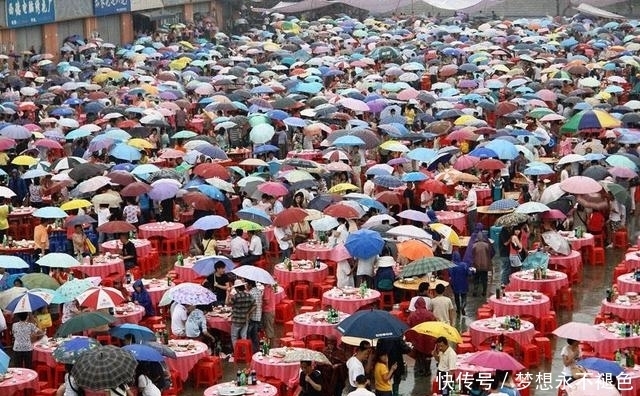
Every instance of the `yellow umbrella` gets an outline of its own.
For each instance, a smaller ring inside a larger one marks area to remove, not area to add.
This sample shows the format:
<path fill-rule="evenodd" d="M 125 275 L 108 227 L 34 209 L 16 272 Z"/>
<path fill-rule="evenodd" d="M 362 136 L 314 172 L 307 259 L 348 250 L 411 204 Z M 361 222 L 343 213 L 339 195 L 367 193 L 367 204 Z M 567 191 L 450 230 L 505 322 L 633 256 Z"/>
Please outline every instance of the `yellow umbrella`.
<path fill-rule="evenodd" d="M 82 199 L 76 199 L 63 203 L 60 207 L 61 209 L 65 211 L 74 210 L 84 208 L 92 206 L 92 204 L 90 201 Z"/>
<path fill-rule="evenodd" d="M 406 152 L 410 151 L 407 146 L 398 141 L 393 140 L 389 140 L 381 144 L 380 145 L 379 147 L 384 150 L 389 151 L 402 152 Z"/>
<path fill-rule="evenodd" d="M 37 159 L 27 155 L 21 155 L 14 158 L 11 163 L 15 165 L 26 166 L 32 166 L 38 163 Z"/>
<path fill-rule="evenodd" d="M 506 73 L 507 73 L 511 70 L 508 67 L 503 64 L 500 64 L 493 66 L 493 68 L 496 71 L 500 71 Z"/>
<path fill-rule="evenodd" d="M 172 70 L 182 70 L 187 67 L 187 63 L 183 62 L 182 62 L 179 60 L 175 60 L 169 63 L 169 68 Z"/>
<path fill-rule="evenodd" d="M 334 186 L 330 189 L 329 190 L 330 193 L 336 193 L 334 194 L 344 193 L 350 191 L 358 191 L 361 189 L 360 188 L 350 183 L 341 183 Z"/>
<path fill-rule="evenodd" d="M 453 245 L 457 246 L 461 245 L 460 239 L 456 232 L 449 226 L 441 223 L 433 223 L 428 225 L 432 230 L 437 232 L 441 235 Z"/>
<path fill-rule="evenodd" d="M 133 147 L 140 149 L 152 149 L 156 147 L 148 141 L 144 139 L 139 138 L 135 138 L 128 141 L 127 140 L 127 144 Z"/>
<path fill-rule="evenodd" d="M 271 42 L 267 42 L 263 45 L 263 49 L 268 52 L 276 52 L 281 50 L 281 48 L 278 44 Z"/>
<path fill-rule="evenodd" d="M 443 322 L 437 321 L 427 321 L 429 322 L 424 322 L 412 328 L 417 333 L 429 336 L 436 338 L 440 337 L 444 337 L 451 342 L 458 344 L 463 342 L 460 334 L 456 328 L 450 325 Z"/>
<path fill-rule="evenodd" d="M 459 117 L 454 121 L 454 125 L 458 126 L 467 125 L 472 125 L 477 124 L 480 120 L 473 116 L 474 115 L 470 115 L 466 114 L 468 115 L 463 115 Z"/>
<path fill-rule="evenodd" d="M 186 41 L 181 41 L 177 44 L 179 44 L 189 49 L 195 49 L 195 48 L 190 42 Z"/>
<path fill-rule="evenodd" d="M 142 89 L 147 93 L 153 95 L 158 95 L 159 92 L 157 87 L 154 86 L 149 84 L 141 84 L 140 87 Z"/>
<path fill-rule="evenodd" d="M 42 132 L 37 131 L 33 131 L 32 134 L 36 139 L 44 139 L 45 137 Z"/>
<path fill-rule="evenodd" d="M 148 58 L 146 54 L 140 54 L 136 53 L 129 58 L 132 62 L 137 63 L 141 62 L 145 62 L 147 59 Z"/>

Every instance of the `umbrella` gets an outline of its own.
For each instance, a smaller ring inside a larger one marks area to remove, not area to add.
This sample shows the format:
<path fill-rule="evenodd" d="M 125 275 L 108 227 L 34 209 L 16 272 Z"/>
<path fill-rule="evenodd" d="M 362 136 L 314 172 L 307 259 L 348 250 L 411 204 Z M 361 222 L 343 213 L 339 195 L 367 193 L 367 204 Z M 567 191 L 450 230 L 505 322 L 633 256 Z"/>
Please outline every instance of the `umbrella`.
<path fill-rule="evenodd" d="M 150 346 L 162 354 L 163 356 L 174 359 L 177 359 L 177 355 L 175 351 L 172 350 L 169 346 L 159 343 L 155 341 L 148 341 L 143 344 Z"/>
<path fill-rule="evenodd" d="M 269 195 L 273 197 L 280 197 L 288 194 L 289 192 L 286 186 L 280 183 L 276 182 L 266 182 L 258 185 L 258 191 Z"/>
<path fill-rule="evenodd" d="M 594 390 L 596 390 L 598 396 L 620 396 L 620 392 L 616 386 L 600 378 L 581 378 L 575 381 L 574 381 L 569 384 L 564 386 L 564 390 L 568 396 L 589 396 L 594 395 Z M 621 388 L 623 388 L 627 385 L 622 385 L 623 383 L 630 384 L 630 379 L 623 380 L 622 378 L 619 378 L 619 383 Z M 621 375 L 625 376 L 626 374 Z"/>
<path fill-rule="evenodd" d="M 582 176 L 573 176 L 566 179 L 560 183 L 560 188 L 564 191 L 571 194 L 589 194 L 596 193 L 602 190 L 602 186 L 596 181 L 588 177 Z"/>
<path fill-rule="evenodd" d="M 99 342 L 92 338 L 84 337 L 75 337 L 61 342 L 52 353 L 53 357 L 57 362 L 65 364 L 75 364 L 80 355 L 81 355 L 85 352 L 101 346 Z"/>
<path fill-rule="evenodd" d="M 9 269 L 21 269 L 30 267 L 28 263 L 18 256 L 0 255 L 0 264 L 2 268 Z"/>
<path fill-rule="evenodd" d="M 274 227 L 283 227 L 304 221 L 308 214 L 305 210 L 299 208 L 291 207 L 284 210 L 274 217 L 273 222 Z"/>
<path fill-rule="evenodd" d="M 578 361 L 577 364 L 587 369 L 596 371 L 603 374 L 609 374 L 613 377 L 616 377 L 624 372 L 624 369 L 616 362 L 604 359 L 592 357 Z"/>
<path fill-rule="evenodd" d="M 51 302 L 55 304 L 60 304 L 72 301 L 78 296 L 87 290 L 94 286 L 89 279 L 75 279 L 69 280 L 59 287 L 55 292 L 53 298 Z"/>
<path fill-rule="evenodd" d="M 193 270 L 200 275 L 207 276 L 211 274 L 215 271 L 215 264 L 220 261 L 226 265 L 226 271 L 231 271 L 235 266 L 231 260 L 225 256 L 218 256 L 214 255 L 212 256 L 208 256 L 202 257 L 197 259 L 193 266 Z"/>
<path fill-rule="evenodd" d="M 551 210 L 548 206 L 539 202 L 531 201 L 518 206 L 515 210 L 515 213 L 521 213 L 525 214 L 540 213 L 545 212 Z"/>
<path fill-rule="evenodd" d="M 114 234 L 127 233 L 136 231 L 136 227 L 130 223 L 123 221 L 116 220 L 114 221 L 110 221 L 98 227 L 97 231 L 109 234 Z"/>
<path fill-rule="evenodd" d="M 82 354 L 77 360 L 72 370 L 72 374 L 78 386 L 96 390 L 100 390 L 114 388 L 131 381 L 134 376 L 137 363 L 133 355 L 127 351 L 111 345 L 107 345 L 93 349 Z"/>
<path fill-rule="evenodd" d="M 456 232 L 450 226 L 440 223 L 429 223 L 429 228 L 434 231 L 441 235 L 453 245 L 460 246 L 460 239 Z"/>
<path fill-rule="evenodd" d="M 283 353 L 284 355 L 283 362 L 288 363 L 296 362 L 309 361 L 316 362 L 322 364 L 330 364 L 330 362 L 326 356 L 321 352 L 304 348 L 278 348 L 274 349 L 270 349 L 275 353 Z"/>
<path fill-rule="evenodd" d="M 130 344 L 121 348 L 130 353 L 134 356 L 137 361 L 160 362 L 164 361 L 164 356 L 158 351 L 154 348 L 150 346 L 142 344 Z"/>
<path fill-rule="evenodd" d="M 450 261 L 440 257 L 424 257 L 417 260 L 411 262 L 403 267 L 401 273 L 401 277 L 408 277 L 419 276 L 430 273 L 445 269 L 452 268 L 456 266 Z"/>
<path fill-rule="evenodd" d="M 519 202 L 515 200 L 510 198 L 506 198 L 506 199 L 497 200 L 490 204 L 488 209 L 498 211 L 511 210 L 519 206 Z"/>
<path fill-rule="evenodd" d="M 365 229 L 361 229 L 354 232 L 350 233 L 344 245 L 351 256 L 363 259 L 367 259 L 380 254 L 384 245 L 384 241 L 378 232 Z"/>
<path fill-rule="evenodd" d="M 335 185 L 328 190 L 329 193 L 336 194 L 344 193 L 350 191 L 358 191 L 361 189 L 360 188 L 350 183 L 340 183 Z"/>
<path fill-rule="evenodd" d="M 330 205 L 323 209 L 323 213 L 337 218 L 341 218 L 352 219 L 361 218 L 365 213 L 364 209 L 357 202 L 351 201 L 342 201 Z M 380 200 L 379 198 L 376 199 Z"/>
<path fill-rule="evenodd" d="M 112 323 L 117 319 L 113 316 L 100 312 L 85 312 L 77 315 L 63 323 L 57 330 L 55 336 L 58 337 L 66 337 L 72 334 L 82 332 L 86 330 L 106 325 Z"/>
<path fill-rule="evenodd" d="M 93 217 L 86 215 L 77 215 L 65 220 L 65 227 L 73 227 L 76 225 L 89 224 L 98 222 Z"/>
<path fill-rule="evenodd" d="M 261 283 L 267 285 L 273 285 L 277 283 L 271 274 L 265 270 L 259 267 L 249 265 L 245 265 L 236 268 L 230 271 L 239 277 Z"/>
<path fill-rule="evenodd" d="M 598 181 L 605 179 L 609 174 L 609 170 L 603 166 L 599 165 L 591 165 L 583 171 L 581 175 L 592 179 Z"/>
<path fill-rule="evenodd" d="M 578 162 L 582 162 L 586 161 L 585 157 L 581 155 L 572 153 L 564 156 L 558 161 L 557 166 L 562 165 L 570 163 Z"/>
<path fill-rule="evenodd" d="M 428 245 L 421 241 L 413 239 L 396 244 L 398 251 L 398 255 L 406 258 L 412 261 L 418 260 L 427 257 L 433 257 L 433 253 L 432 249 Z"/>
<path fill-rule="evenodd" d="M 5 308 L 6 310 L 15 314 L 24 312 L 29 313 L 34 312 L 39 309 L 47 306 L 50 302 L 53 296 L 47 293 L 32 291 L 27 291 L 12 300 Z"/>
<path fill-rule="evenodd" d="M 339 224 L 336 218 L 331 216 L 323 216 L 322 218 L 314 220 L 310 222 L 311 226 L 315 231 L 326 232 L 331 230 L 339 226 Z"/>
<path fill-rule="evenodd" d="M 76 199 L 63 203 L 60 207 L 62 210 L 67 211 L 75 210 L 92 206 L 92 204 L 90 201 L 82 199 Z"/>
<path fill-rule="evenodd" d="M 232 229 L 232 230 L 241 229 L 245 231 L 260 231 L 264 228 L 261 225 L 251 221 L 243 220 L 238 220 L 229 224 L 228 227 Z"/>
<path fill-rule="evenodd" d="M 5 198 L 11 198 L 16 196 L 16 195 L 12 190 L 7 187 L 3 186 L 0 186 L 0 197 Z"/>
<path fill-rule="evenodd" d="M 633 178 L 637 176 L 637 173 L 631 169 L 626 167 L 621 167 L 617 166 L 609 169 L 608 172 L 613 176 L 620 178 Z"/>
<path fill-rule="evenodd" d="M 543 213 L 542 212 L 541 218 L 545 220 L 562 220 L 566 219 L 566 215 L 561 211 L 557 209 L 549 209 L 549 210 Z"/>
<path fill-rule="evenodd" d="M 76 189 L 79 193 L 85 194 L 88 193 L 92 193 L 100 189 L 105 186 L 109 185 L 112 180 L 105 176 L 95 176 L 79 183 Z M 71 177 L 71 174 L 68 175 Z"/>
<path fill-rule="evenodd" d="M 597 130 L 615 128 L 621 126 L 621 122 L 606 112 L 607 111 L 593 109 L 591 110 L 583 110 L 573 116 L 565 122 L 560 131 L 563 132 L 571 132 L 575 133 L 580 131 L 589 130 Z"/>
<path fill-rule="evenodd" d="M 614 183 L 603 183 L 604 188 L 614 196 L 614 199 L 621 203 L 626 205 L 630 199 L 630 195 L 628 190 L 624 187 L 618 184 Z"/>
<path fill-rule="evenodd" d="M 30 273 L 25 275 L 20 278 L 24 286 L 28 289 L 42 288 L 47 289 L 56 290 L 60 285 L 57 281 L 50 276 L 46 274 L 42 273 Z"/>
<path fill-rule="evenodd" d="M 597 327 L 591 324 L 576 322 L 569 322 L 564 324 L 553 330 L 553 334 L 559 337 L 580 341 L 593 342 L 597 342 L 602 340 L 605 338 Z"/>
<path fill-rule="evenodd" d="M 384 187 L 390 189 L 397 188 L 405 185 L 405 183 L 397 177 L 388 175 L 375 175 L 373 181 L 375 185 Z"/>
<path fill-rule="evenodd" d="M 515 372 L 521 372 L 525 367 L 510 355 L 504 352 L 492 350 L 486 350 L 484 351 L 476 352 L 468 359 L 468 363 L 475 365 L 494 369 Z"/>
<path fill-rule="evenodd" d="M 101 287 L 93 287 L 80 294 L 76 299 L 79 305 L 85 307 L 97 310 L 97 309 L 112 308 L 126 301 L 125 300 L 121 292 L 115 288 L 99 286 Z"/>
<path fill-rule="evenodd" d="M 431 221 L 430 217 L 426 214 L 426 212 L 414 210 L 415 209 L 407 209 L 397 214 L 398 217 L 414 221 L 422 222 L 426 223 L 430 223 Z"/>
<path fill-rule="evenodd" d="M 446 323 L 438 321 L 430 321 L 428 322 L 424 322 L 412 328 L 412 330 L 418 333 L 436 338 L 441 337 L 441 336 L 447 338 L 449 341 L 457 344 L 462 343 L 462 339 L 460 334 L 456 328 Z"/>
<path fill-rule="evenodd" d="M 21 287 L 15 287 L 15 286 L 0 292 L 0 307 L 5 307 L 13 300 L 28 291 L 28 289 Z M 20 274 L 15 274 L 18 275 Z"/>
<path fill-rule="evenodd" d="M 70 268 L 75 267 L 80 265 L 80 262 L 75 258 L 65 253 L 52 252 L 43 256 L 35 262 L 41 266 L 55 268 Z"/>
<path fill-rule="evenodd" d="M 505 215 L 498 218 L 494 224 L 495 226 L 506 227 L 514 227 L 523 223 L 527 222 L 528 218 L 527 214 L 513 212 Z"/>
<path fill-rule="evenodd" d="M 125 323 L 110 329 L 110 334 L 114 337 L 124 340 L 127 335 L 132 335 L 134 338 L 136 343 L 139 343 L 143 341 L 155 341 L 156 337 L 155 333 L 147 327 L 136 324 Z"/>
<path fill-rule="evenodd" d="M 432 240 L 432 235 L 425 230 L 412 225 L 404 225 L 400 226 L 396 226 L 387 230 L 386 234 L 390 235 L 427 240 Z"/>
<path fill-rule="evenodd" d="M 208 289 L 200 285 L 194 283 L 190 283 L 174 291 L 172 295 L 173 300 L 181 304 L 188 305 L 207 305 L 216 301 L 216 296 Z"/>
<path fill-rule="evenodd" d="M 340 322 L 337 326 L 337 330 L 345 336 L 348 336 L 371 339 L 388 338 L 402 337 L 408 326 L 404 323 L 388 312 L 383 310 L 362 310 L 354 313 Z"/>
<path fill-rule="evenodd" d="M 228 225 L 229 223 L 227 219 L 221 216 L 217 215 L 209 215 L 200 218 L 194 222 L 191 226 L 191 228 L 201 230 L 214 230 L 222 228 Z"/>

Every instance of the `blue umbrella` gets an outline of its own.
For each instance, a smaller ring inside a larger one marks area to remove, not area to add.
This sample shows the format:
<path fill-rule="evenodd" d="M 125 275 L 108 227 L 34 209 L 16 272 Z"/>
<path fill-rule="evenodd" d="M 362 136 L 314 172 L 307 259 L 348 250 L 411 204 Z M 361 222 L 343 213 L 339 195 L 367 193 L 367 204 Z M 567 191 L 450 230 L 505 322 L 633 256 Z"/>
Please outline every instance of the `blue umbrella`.
<path fill-rule="evenodd" d="M 490 149 L 486 147 L 477 147 L 477 148 L 471 151 L 468 155 L 479 158 L 493 158 L 498 157 L 498 155 L 495 151 Z"/>
<path fill-rule="evenodd" d="M 201 185 L 197 186 L 198 190 L 207 196 L 215 200 L 220 201 L 224 201 L 225 197 L 223 193 L 217 188 L 215 186 L 203 184 L 204 185 Z"/>
<path fill-rule="evenodd" d="M 0 350 L 0 373 L 4 374 L 7 372 L 9 365 L 10 361 L 10 357 L 1 349 Z"/>
<path fill-rule="evenodd" d="M 53 219 L 64 218 L 69 215 L 64 211 L 58 207 L 54 207 L 48 206 L 50 207 L 43 207 L 36 210 L 33 214 L 34 217 Z"/>
<path fill-rule="evenodd" d="M 226 272 L 230 272 L 235 268 L 235 264 L 228 258 L 224 256 L 207 256 L 197 260 L 193 266 L 193 270 L 200 275 L 207 276 L 211 274 L 215 271 L 214 267 L 216 263 L 220 261 L 226 264 Z"/>
<path fill-rule="evenodd" d="M 216 215 L 209 215 L 200 218 L 193 223 L 191 227 L 195 229 L 204 230 L 213 230 L 222 228 L 229 224 L 228 220 L 222 216 Z"/>
<path fill-rule="evenodd" d="M 308 124 L 305 120 L 298 117 L 287 117 L 286 119 L 282 120 L 283 123 L 289 126 L 298 127 L 304 127 Z"/>
<path fill-rule="evenodd" d="M 375 175 L 372 182 L 376 185 L 388 188 L 397 188 L 403 186 L 405 183 L 397 177 L 389 175 Z"/>
<path fill-rule="evenodd" d="M 510 160 L 515 159 L 518 155 L 518 151 L 514 144 L 504 140 L 498 139 L 490 142 L 485 146 L 486 148 L 494 151 L 497 155 L 499 159 Z"/>
<path fill-rule="evenodd" d="M 131 139 L 131 135 L 127 132 L 121 129 L 117 128 L 113 128 L 106 131 L 103 136 L 110 138 L 116 141 L 125 142 Z"/>
<path fill-rule="evenodd" d="M 129 161 L 135 161 L 140 160 L 142 156 L 140 152 L 135 148 L 125 143 L 119 143 L 114 146 L 108 154 L 118 159 Z"/>
<path fill-rule="evenodd" d="M 371 198 L 361 198 L 363 199 L 358 199 L 357 202 L 362 206 L 375 209 L 381 213 L 387 213 L 387 209 L 383 204 L 378 201 Z"/>
<path fill-rule="evenodd" d="M 133 336 L 136 343 L 140 343 L 144 341 L 155 341 L 156 337 L 153 331 L 146 327 L 136 324 L 125 323 L 110 329 L 110 334 L 115 337 L 124 340 L 126 335 L 128 334 Z"/>
<path fill-rule="evenodd" d="M 437 155 L 437 151 L 432 149 L 426 148 L 417 148 L 408 152 L 406 156 L 407 158 L 418 161 L 427 163 L 434 159 Z"/>
<path fill-rule="evenodd" d="M 509 198 L 507 199 L 503 199 L 496 201 L 489 205 L 489 210 L 508 210 L 516 208 L 519 204 L 516 200 Z"/>
<path fill-rule="evenodd" d="M 356 136 L 352 135 L 347 135 L 339 137 L 338 138 L 334 140 L 333 145 L 336 146 L 361 146 L 365 145 L 365 142 L 360 138 Z"/>
<path fill-rule="evenodd" d="M 224 151 L 219 147 L 209 144 L 201 144 L 195 147 L 194 150 L 215 159 L 225 160 L 229 158 Z"/>
<path fill-rule="evenodd" d="M 6 310 L 14 313 L 27 312 L 33 312 L 48 305 L 49 303 L 42 295 L 29 291 L 28 291 L 23 294 L 15 298 L 7 305 Z"/>
<path fill-rule="evenodd" d="M 100 343 L 93 338 L 83 337 L 76 337 L 71 339 L 61 342 L 53 352 L 53 357 L 57 362 L 67 364 L 74 364 L 79 356 L 86 351 L 99 347 Z"/>
<path fill-rule="evenodd" d="M 414 182 L 423 181 L 428 179 L 427 175 L 421 172 L 410 172 L 403 175 L 402 180 L 404 182 Z"/>
<path fill-rule="evenodd" d="M 256 154 L 272 153 L 276 153 L 281 150 L 277 147 L 270 144 L 263 144 L 253 149 L 253 153 Z"/>
<path fill-rule="evenodd" d="M 139 361 L 160 362 L 164 361 L 163 355 L 154 348 L 150 346 L 142 344 L 133 344 L 131 345 L 127 345 L 121 348 L 131 353 L 132 353 L 136 360 Z"/>
<path fill-rule="evenodd" d="M 366 229 L 361 229 L 354 232 L 350 233 L 345 243 L 345 247 L 352 257 L 367 259 L 377 255 L 381 252 L 385 242 L 378 232 L 373 231 Z"/>
<path fill-rule="evenodd" d="M 73 109 L 65 107 L 60 107 L 51 111 L 50 114 L 51 116 L 60 117 L 60 116 L 64 117 L 72 115 L 74 113 Z"/>
<path fill-rule="evenodd" d="M 354 313 L 340 322 L 337 326 L 338 331 L 347 336 L 369 339 L 373 339 L 402 337 L 409 326 L 395 317 L 388 312 L 383 310 L 363 310 Z"/>
<path fill-rule="evenodd" d="M 266 227 L 272 224 L 272 222 L 268 214 L 262 210 L 254 207 L 243 209 L 237 212 L 238 218 L 254 222 Z"/>
<path fill-rule="evenodd" d="M 21 258 L 17 256 L 4 255 L 0 255 L 0 260 L 2 268 L 9 269 L 16 269 L 29 268 L 29 264 Z M 9 286 L 13 286 L 12 282 Z"/>
<path fill-rule="evenodd" d="M 616 362 L 604 359 L 592 357 L 593 358 L 589 358 L 583 359 L 577 362 L 577 364 L 587 369 L 593 370 L 605 374 L 610 374 L 614 377 L 616 377 L 624 372 L 624 369 Z"/>
<path fill-rule="evenodd" d="M 526 258 L 522 263 L 522 270 L 528 270 L 538 268 L 542 268 L 547 269 L 549 261 L 549 254 L 545 252 L 540 251 L 536 251 L 536 252 L 529 254 Z"/>

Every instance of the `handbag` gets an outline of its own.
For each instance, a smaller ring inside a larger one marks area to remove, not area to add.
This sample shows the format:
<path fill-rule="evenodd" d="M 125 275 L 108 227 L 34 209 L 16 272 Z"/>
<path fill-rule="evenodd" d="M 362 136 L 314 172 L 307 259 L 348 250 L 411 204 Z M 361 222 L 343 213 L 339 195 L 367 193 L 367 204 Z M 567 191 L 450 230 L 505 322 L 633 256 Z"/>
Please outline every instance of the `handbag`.
<path fill-rule="evenodd" d="M 86 250 L 92 255 L 95 255 L 97 251 L 97 250 L 93 243 L 87 238 L 84 243 L 85 245 Z"/>
<path fill-rule="evenodd" d="M 48 328 L 52 326 L 52 318 L 50 313 L 46 313 L 44 314 L 38 314 L 36 317 L 38 329 L 39 328 L 43 330 Z"/>
<path fill-rule="evenodd" d="M 522 263 L 519 255 L 517 254 L 513 254 L 509 256 L 509 259 L 511 267 L 521 267 L 522 265 Z"/>

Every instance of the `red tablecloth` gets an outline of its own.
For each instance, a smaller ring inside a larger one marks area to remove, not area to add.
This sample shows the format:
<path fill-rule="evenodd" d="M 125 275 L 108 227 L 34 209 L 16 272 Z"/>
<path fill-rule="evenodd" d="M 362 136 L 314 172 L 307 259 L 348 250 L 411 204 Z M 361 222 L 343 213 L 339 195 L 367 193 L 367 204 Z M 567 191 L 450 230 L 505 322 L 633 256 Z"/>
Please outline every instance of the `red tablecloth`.
<path fill-rule="evenodd" d="M 272 385 L 267 383 L 260 382 L 260 383 L 256 385 L 242 387 L 254 392 L 252 394 L 259 396 L 276 396 L 278 393 L 278 389 Z M 204 396 L 217 396 L 220 390 L 227 388 L 236 388 L 234 381 L 215 385 L 208 388 L 204 391 Z"/>
<path fill-rule="evenodd" d="M 84 258 L 82 265 L 71 268 L 78 270 L 89 277 L 97 277 L 106 278 L 111 274 L 116 273 L 122 277 L 125 277 L 125 269 L 123 259 L 116 257 L 97 256 L 93 258 L 93 263 L 91 265 L 88 257 Z"/>
<path fill-rule="evenodd" d="M 640 282 L 636 281 L 633 273 L 629 273 L 622 275 L 617 278 L 617 284 L 619 293 L 622 294 L 629 292 L 633 292 L 640 293 Z"/>
<path fill-rule="evenodd" d="M 318 150 L 303 150 L 299 151 L 297 150 L 292 150 L 287 153 L 287 158 L 300 158 L 308 160 L 314 160 L 322 158 L 322 151 Z"/>
<path fill-rule="evenodd" d="M 337 339 L 341 337 L 342 334 L 337 330 L 336 325 L 326 321 L 327 311 L 319 311 L 315 312 L 300 314 L 294 317 L 293 332 L 295 339 L 303 339 L 307 336 L 312 335 L 333 336 Z M 343 312 L 339 312 L 340 317 L 339 318 L 338 323 L 350 315 Z"/>
<path fill-rule="evenodd" d="M 167 283 L 167 279 L 153 279 L 151 280 L 147 279 L 143 279 L 143 283 L 145 286 L 150 296 L 152 302 L 154 306 L 157 306 L 164 293 L 170 288 Z M 125 286 L 128 292 L 131 293 L 133 292 L 133 283 Z"/>
<path fill-rule="evenodd" d="M 206 316 L 207 324 L 208 328 L 219 330 L 228 334 L 231 332 L 231 328 L 230 313 L 225 314 L 219 313 L 208 313 Z"/>
<path fill-rule="evenodd" d="M 582 256 L 580 251 L 572 250 L 570 254 L 566 256 L 560 255 L 549 255 L 549 268 L 555 270 L 561 271 L 568 275 L 572 281 L 577 279 L 578 275 L 581 271 L 582 267 Z"/>
<path fill-rule="evenodd" d="M 33 218 L 32 215 L 35 212 L 36 208 L 30 207 L 20 207 L 16 208 L 14 207 L 8 217 L 9 221 L 14 221 L 18 220 L 24 223 L 30 223 Z"/>
<path fill-rule="evenodd" d="M 447 210 L 449 211 L 462 212 L 466 212 L 467 207 L 468 205 L 466 201 L 461 201 L 454 199 L 448 199 L 446 200 Z"/>
<path fill-rule="evenodd" d="M 50 341 L 44 344 L 39 341 L 33 344 L 33 350 L 32 357 L 34 362 L 39 362 L 44 363 L 51 368 L 55 367 L 57 363 L 53 357 L 53 351 L 55 350 L 56 346 Z"/>
<path fill-rule="evenodd" d="M 177 357 L 176 359 L 170 358 L 165 358 L 165 361 L 170 369 L 178 371 L 182 380 L 186 381 L 192 368 L 196 365 L 199 360 L 208 354 L 208 349 L 207 345 L 199 341 L 193 340 L 169 340 L 169 347 L 176 352 Z M 185 347 L 180 346 L 187 343 L 194 346 L 194 348 L 185 350 Z"/>
<path fill-rule="evenodd" d="M 534 299 L 531 293 L 523 292 L 508 292 L 501 299 L 497 299 L 494 293 L 489 299 L 489 303 L 497 316 L 504 316 L 529 315 L 539 319 L 548 313 L 551 309 L 551 303 L 549 297 L 541 293 L 538 293 L 539 299 Z"/>
<path fill-rule="evenodd" d="M 467 219 L 465 213 L 458 212 L 452 211 L 437 211 L 436 214 L 437 218 L 440 223 L 448 225 L 454 228 L 459 234 L 466 235 L 467 233 Z"/>
<path fill-rule="evenodd" d="M 607 302 L 606 299 L 602 301 L 601 310 L 602 313 L 608 313 L 613 315 L 625 321 L 636 321 L 640 320 L 640 303 L 635 303 L 627 305 L 623 303 L 615 302 Z"/>
<path fill-rule="evenodd" d="M 39 391 L 38 374 L 34 370 L 15 368 L 9 368 L 8 373 L 11 376 L 0 383 L 0 394 L 10 396 L 16 393 L 30 389 L 35 391 Z"/>
<path fill-rule="evenodd" d="M 478 188 L 476 187 L 475 189 L 478 202 L 482 201 L 487 198 L 491 197 L 491 188 L 488 187 L 484 188 Z"/>
<path fill-rule="evenodd" d="M 196 262 L 195 258 L 184 258 L 184 265 L 180 265 L 176 262 L 173 269 L 176 273 L 181 281 L 189 282 L 193 282 L 197 278 L 202 276 L 193 270 L 193 266 Z"/>
<path fill-rule="evenodd" d="M 142 225 L 138 228 L 139 234 L 140 237 L 146 239 L 156 236 L 171 239 L 177 239 L 184 234 L 185 230 L 185 226 L 183 224 L 175 222 L 156 222 L 154 223 L 149 223 Z"/>
<path fill-rule="evenodd" d="M 505 321 L 505 317 L 496 317 L 496 319 L 487 319 L 477 320 L 469 324 L 469 329 L 473 345 L 478 346 L 488 339 L 496 337 L 502 334 L 506 337 L 512 339 L 518 344 L 522 346 L 530 343 L 535 335 L 536 330 L 531 322 L 526 321 L 522 321 L 520 329 L 511 331 L 502 329 L 500 326 Z"/>
<path fill-rule="evenodd" d="M 572 249 L 579 251 L 584 247 L 595 246 L 595 239 L 593 235 L 589 233 L 585 233 L 582 238 L 577 238 L 573 236 L 564 237 L 570 244 Z M 569 234 L 573 235 L 573 233 Z"/>
<path fill-rule="evenodd" d="M 304 262 L 296 260 L 292 260 L 293 269 L 290 271 L 286 269 L 283 263 L 276 264 L 274 267 L 274 277 L 277 279 L 278 283 L 286 287 L 291 283 L 297 281 L 307 281 L 311 283 L 320 283 L 328 276 L 328 267 L 325 263 L 320 263 L 320 268 L 316 269 L 311 261 Z M 300 268 L 299 265 L 305 263 L 305 268 Z"/>
<path fill-rule="evenodd" d="M 291 388 L 295 387 L 299 381 L 300 366 L 299 362 L 284 363 L 283 358 L 272 356 L 278 351 L 284 352 L 284 348 L 275 348 L 271 350 L 271 356 L 264 356 L 260 353 L 253 354 L 251 365 L 251 369 L 255 370 L 258 375 L 264 377 L 274 377 L 279 379 L 286 383 Z"/>
<path fill-rule="evenodd" d="M 113 325 L 119 325 L 127 323 L 134 324 L 139 324 L 143 317 L 144 317 L 145 311 L 144 307 L 136 304 L 129 304 L 117 307 L 116 308 L 114 316 L 116 319 Z"/>
<path fill-rule="evenodd" d="M 138 257 L 144 257 L 148 256 L 151 252 L 152 247 L 150 241 L 146 239 L 133 239 L 131 240 L 134 244 L 136 249 L 136 253 Z M 122 254 L 122 244 L 117 240 L 111 240 L 105 242 L 101 244 L 100 248 L 102 253 Z"/>
<path fill-rule="evenodd" d="M 314 260 L 317 258 L 321 260 L 326 260 L 337 261 L 333 255 L 334 250 L 335 251 L 334 247 L 323 245 L 316 243 L 314 244 L 306 242 L 296 246 L 295 257 L 299 259 L 310 260 Z"/>
<path fill-rule="evenodd" d="M 369 289 L 367 294 L 363 299 L 358 293 L 356 288 L 354 294 L 345 294 L 339 289 L 334 289 L 326 291 L 323 295 L 322 302 L 322 306 L 330 306 L 339 311 L 351 314 L 357 311 L 360 307 L 368 305 L 373 303 L 379 301 L 381 294 L 378 290 Z"/>
<path fill-rule="evenodd" d="M 558 290 L 564 286 L 568 286 L 568 276 L 564 273 L 558 271 L 548 270 L 546 279 L 534 280 L 532 271 L 521 271 L 514 273 L 510 276 L 510 282 L 506 289 L 509 291 L 518 291 L 522 290 L 533 291 L 538 291 L 546 295 L 551 297 L 555 296 Z"/>
<path fill-rule="evenodd" d="M 624 337 L 618 336 L 616 324 L 611 323 L 607 324 L 602 323 L 594 326 L 599 329 L 604 338 L 605 339 L 597 342 L 588 342 L 600 356 L 608 356 L 614 353 L 616 349 L 621 349 L 640 346 L 640 336 Z"/>

